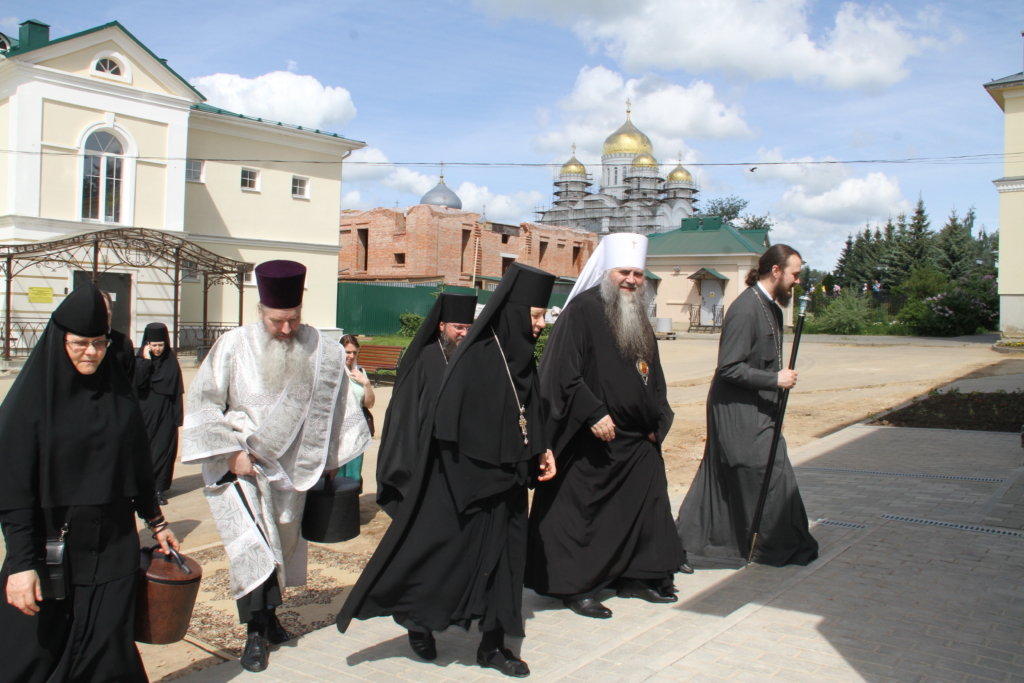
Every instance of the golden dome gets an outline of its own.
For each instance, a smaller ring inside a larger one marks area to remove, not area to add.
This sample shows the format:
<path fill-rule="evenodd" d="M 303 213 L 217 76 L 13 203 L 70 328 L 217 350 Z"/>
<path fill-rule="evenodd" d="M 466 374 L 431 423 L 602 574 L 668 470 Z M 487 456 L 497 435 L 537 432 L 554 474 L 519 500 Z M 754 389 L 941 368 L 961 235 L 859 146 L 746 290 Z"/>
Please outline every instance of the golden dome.
<path fill-rule="evenodd" d="M 641 152 L 635 156 L 631 164 L 631 168 L 638 168 L 645 167 L 658 169 L 658 163 L 651 153 L 647 152 Z"/>
<path fill-rule="evenodd" d="M 576 159 L 574 154 L 569 161 L 568 161 L 561 167 L 560 174 L 565 174 L 586 175 L 586 169 L 584 165 Z"/>
<path fill-rule="evenodd" d="M 668 175 L 666 179 L 667 182 L 692 182 L 694 177 L 681 165 L 677 165 Z"/>
<path fill-rule="evenodd" d="M 632 124 L 627 110 L 627 120 L 621 127 L 606 138 L 603 149 L 603 155 L 628 154 L 636 155 L 644 152 L 653 153 L 653 147 L 649 138 Z"/>

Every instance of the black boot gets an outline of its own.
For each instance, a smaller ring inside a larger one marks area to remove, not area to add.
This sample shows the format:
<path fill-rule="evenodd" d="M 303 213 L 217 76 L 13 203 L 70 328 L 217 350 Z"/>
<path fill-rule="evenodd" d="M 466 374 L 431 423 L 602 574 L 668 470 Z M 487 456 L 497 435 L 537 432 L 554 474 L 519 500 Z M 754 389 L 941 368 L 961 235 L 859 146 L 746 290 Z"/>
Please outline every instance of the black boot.
<path fill-rule="evenodd" d="M 283 627 L 278 619 L 274 610 L 270 610 L 267 626 L 267 639 L 270 644 L 277 645 L 284 643 L 291 639 L 291 636 Z"/>
<path fill-rule="evenodd" d="M 425 660 L 431 661 L 437 658 L 436 642 L 434 636 L 430 631 L 424 632 L 409 630 L 408 635 L 410 645 L 415 654 Z"/>
<path fill-rule="evenodd" d="M 639 598 L 651 603 L 673 603 L 678 601 L 677 596 L 673 594 L 665 595 L 654 589 L 647 583 L 638 579 L 620 579 L 617 591 L 617 596 L 621 598 Z"/>
<path fill-rule="evenodd" d="M 248 631 L 247 640 L 240 661 L 242 668 L 251 672 L 261 672 L 267 669 L 269 662 L 269 645 L 267 639 L 268 618 L 263 612 L 253 612 L 251 619 L 248 623 Z"/>
<path fill-rule="evenodd" d="M 595 599 L 591 598 L 586 598 L 579 600 L 563 600 L 563 604 L 578 615 L 593 618 L 604 619 L 611 618 L 612 614 L 611 610 Z"/>
<path fill-rule="evenodd" d="M 501 627 L 484 633 L 477 654 L 477 664 L 483 667 L 495 669 L 507 676 L 520 678 L 530 676 L 530 671 L 528 665 L 510 650 L 504 647 L 504 632 Z"/>

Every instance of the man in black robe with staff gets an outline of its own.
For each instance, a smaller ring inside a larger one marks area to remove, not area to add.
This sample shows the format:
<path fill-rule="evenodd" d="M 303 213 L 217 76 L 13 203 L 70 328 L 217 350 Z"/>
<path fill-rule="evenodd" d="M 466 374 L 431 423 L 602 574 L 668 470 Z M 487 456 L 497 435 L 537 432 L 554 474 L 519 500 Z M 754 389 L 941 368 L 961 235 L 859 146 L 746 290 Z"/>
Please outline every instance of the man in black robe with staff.
<path fill-rule="evenodd" d="M 803 265 L 800 254 L 784 243 L 769 247 L 746 277 L 747 288 L 731 305 L 723 321 L 717 368 L 707 399 L 707 437 L 704 458 L 680 508 L 676 527 L 689 555 L 741 563 L 748 559 L 751 527 L 765 474 L 776 420 L 780 389 L 791 389 L 797 382 L 797 371 L 783 368 L 782 353 L 783 313 Z M 785 439 L 780 437 L 757 541 L 751 561 L 772 566 L 791 564 L 805 565 L 817 558 L 818 544 L 809 532 L 807 516 L 787 452 Z"/>
<path fill-rule="evenodd" d="M 648 297 L 645 276 L 647 237 L 619 232 L 603 238 L 574 287 L 545 348 L 540 368 L 541 392 L 550 411 L 548 435 L 557 458 L 558 474 L 551 482 L 538 485 L 531 512 L 526 586 L 542 594 L 560 598 L 567 607 L 583 617 L 609 618 L 613 613 L 595 598 L 604 588 L 615 588 L 619 597 L 637 598 L 656 603 L 676 602 L 672 577 L 677 570 L 691 571 L 674 527 L 661 448 L 673 421 L 657 345 L 647 314 Z"/>
<path fill-rule="evenodd" d="M 435 432 L 422 449 L 408 491 L 393 521 L 338 616 L 337 627 L 344 634 L 353 619 L 389 616 L 409 631 L 410 647 L 421 657 L 430 661 L 438 656 L 433 633 L 455 625 L 468 629 L 475 619 L 483 635 L 476 657 L 478 665 L 515 677 L 529 676 L 529 666 L 505 646 L 504 636 L 523 637 L 522 590 L 526 550 L 528 485 L 535 479 L 542 482 L 556 475 L 554 458 L 546 444 L 543 409 L 537 385 L 534 345 L 545 325 L 544 315 L 555 276 L 535 268 L 513 263 L 468 334 L 449 361 L 431 419 Z"/>
<path fill-rule="evenodd" d="M 394 519 L 400 502 L 408 495 L 412 474 L 424 444 L 428 444 L 433 430 L 432 416 L 434 403 L 446 368 L 458 345 L 463 341 L 473 322 L 477 300 L 477 296 L 441 293 L 404 354 L 398 369 L 390 401 L 385 416 L 377 462 L 377 504 Z"/>

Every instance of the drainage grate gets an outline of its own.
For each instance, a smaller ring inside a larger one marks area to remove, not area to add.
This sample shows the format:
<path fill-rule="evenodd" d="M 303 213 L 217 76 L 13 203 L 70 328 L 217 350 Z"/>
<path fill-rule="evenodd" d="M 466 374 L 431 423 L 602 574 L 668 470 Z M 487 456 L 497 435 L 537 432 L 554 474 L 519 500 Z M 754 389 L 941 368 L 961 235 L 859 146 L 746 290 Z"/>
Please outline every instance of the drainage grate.
<path fill-rule="evenodd" d="M 913 518 L 883 514 L 881 518 L 894 521 L 912 523 L 971 531 L 1011 537 L 1024 538 L 1024 533 L 1018 531 L 1006 530 L 994 528 L 977 526 L 968 524 L 961 524 L 927 519 Z"/>
<path fill-rule="evenodd" d="M 868 525 L 825 519 L 821 518 L 816 520 L 816 524 L 832 526 L 855 529 L 866 529 Z"/>
<path fill-rule="evenodd" d="M 997 483 L 1001 483 L 1006 480 L 1002 478 L 973 477 L 968 476 L 941 475 L 931 474 L 882 471 L 873 471 L 849 469 L 818 467 L 812 467 L 800 466 L 793 469 L 804 471 L 811 471 L 841 473 L 892 476 L 918 478 L 970 481 Z"/>

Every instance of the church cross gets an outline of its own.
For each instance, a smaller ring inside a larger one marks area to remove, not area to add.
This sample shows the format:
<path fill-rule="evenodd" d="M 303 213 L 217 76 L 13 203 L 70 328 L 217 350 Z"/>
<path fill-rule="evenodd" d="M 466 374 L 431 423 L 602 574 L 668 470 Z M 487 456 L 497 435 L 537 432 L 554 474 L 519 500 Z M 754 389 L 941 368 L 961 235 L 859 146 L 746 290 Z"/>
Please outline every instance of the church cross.
<path fill-rule="evenodd" d="M 626 111 L 627 115 L 629 115 L 631 111 L 631 103 L 630 99 L 627 98 L 626 103 L 627 107 Z"/>
<path fill-rule="evenodd" d="M 575 143 L 573 143 L 572 148 L 572 152 L 573 156 L 575 155 L 576 147 Z"/>
<path fill-rule="evenodd" d="M 635 249 L 635 247 L 637 243 L 635 240 L 633 242 L 632 240 L 632 245 Z"/>
<path fill-rule="evenodd" d="M 444 164 L 443 159 L 440 163 L 440 182 L 444 183 L 443 182 L 444 174 L 443 176 Z"/>

